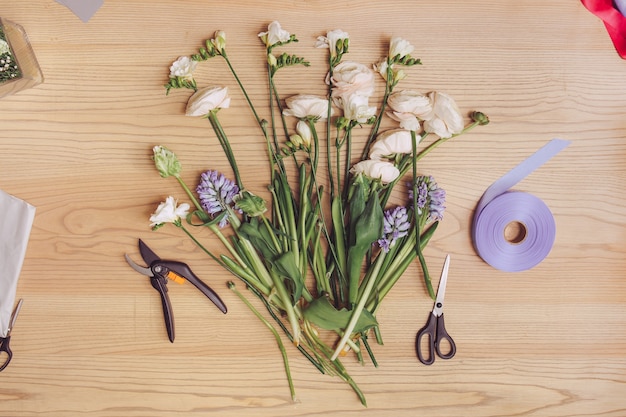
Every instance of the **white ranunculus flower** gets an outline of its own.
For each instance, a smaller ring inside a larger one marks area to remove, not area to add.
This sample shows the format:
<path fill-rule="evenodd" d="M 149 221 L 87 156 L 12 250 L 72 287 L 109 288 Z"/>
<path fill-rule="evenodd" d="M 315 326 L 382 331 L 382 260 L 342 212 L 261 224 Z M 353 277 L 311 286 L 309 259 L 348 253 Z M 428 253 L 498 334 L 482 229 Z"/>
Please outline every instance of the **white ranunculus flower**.
<path fill-rule="evenodd" d="M 401 128 L 410 131 L 421 131 L 422 127 L 420 121 L 414 114 L 410 113 L 397 113 L 387 112 L 387 115 L 392 119 L 398 121 Z"/>
<path fill-rule="evenodd" d="M 344 117 L 349 120 L 358 122 L 359 123 L 365 123 L 370 119 L 376 115 L 377 106 L 370 106 L 368 102 L 369 98 L 368 96 L 355 93 L 356 94 L 351 94 L 341 98 L 340 103 L 344 113 Z"/>
<path fill-rule="evenodd" d="M 302 94 L 288 97 L 285 102 L 287 108 L 283 110 L 283 116 L 293 116 L 302 119 L 307 117 L 311 117 L 323 119 L 327 118 L 328 115 L 329 103 L 328 99 L 319 96 L 311 95 Z M 333 112 L 331 108 L 331 116 Z"/>
<path fill-rule="evenodd" d="M 402 90 L 391 94 L 388 99 L 387 103 L 391 111 L 387 112 L 387 115 L 394 120 L 400 122 L 400 126 L 405 129 L 417 131 L 420 130 L 420 124 L 418 119 L 423 120 L 431 116 L 432 110 L 432 102 L 429 97 L 413 91 L 407 90 Z"/>
<path fill-rule="evenodd" d="M 400 174 L 399 170 L 393 163 L 385 161 L 370 160 L 360 161 L 352 167 L 351 172 L 356 175 L 363 174 L 373 179 L 378 179 L 385 184 L 394 181 Z"/>
<path fill-rule="evenodd" d="M 230 100 L 227 87 L 213 86 L 215 87 L 207 87 L 198 91 L 191 96 L 187 104 L 186 113 L 187 116 L 206 116 L 211 111 L 220 108 L 228 108 L 230 104 Z"/>
<path fill-rule="evenodd" d="M 400 90 L 402 91 L 397 91 L 390 94 L 387 103 L 393 112 L 411 113 L 423 120 L 432 110 L 432 103 L 429 97 L 414 91 L 408 90 Z"/>
<path fill-rule="evenodd" d="M 258 35 L 263 41 L 267 47 L 274 45 L 280 42 L 286 42 L 290 39 L 291 35 L 288 31 L 282 29 L 280 24 L 278 21 L 274 21 L 268 25 L 268 31 L 259 33 Z"/>
<path fill-rule="evenodd" d="M 327 81 L 333 86 L 332 97 L 339 97 L 351 94 L 357 93 L 363 95 L 370 96 L 373 94 L 375 85 L 375 75 L 373 70 L 367 66 L 356 62 L 348 61 L 339 63 L 334 69 L 332 77 Z"/>
<path fill-rule="evenodd" d="M 339 41 L 343 42 L 347 39 L 349 39 L 349 34 L 344 31 L 339 29 L 335 29 L 327 33 L 327 36 L 319 36 L 315 45 L 316 48 L 329 48 L 331 56 L 336 56 L 336 46 Z"/>
<path fill-rule="evenodd" d="M 165 202 L 160 203 L 155 212 L 150 218 L 151 225 L 149 226 L 154 227 L 166 223 L 175 223 L 179 222 L 181 217 L 186 217 L 189 211 L 190 206 L 186 203 L 177 206 L 177 201 L 171 196 L 167 197 Z"/>
<path fill-rule="evenodd" d="M 382 160 L 384 157 L 396 154 L 408 154 L 412 152 L 412 139 L 411 134 L 408 130 L 400 129 L 396 129 L 383 132 L 377 136 L 377 140 L 372 145 L 370 149 L 370 159 L 375 160 Z M 419 140 L 419 136 L 417 136 L 415 140 Z"/>
<path fill-rule="evenodd" d="M 182 56 L 175 60 L 170 67 L 170 73 L 169 77 L 172 78 L 180 77 L 186 80 L 193 80 L 193 73 L 198 63 L 197 61 L 193 61 L 189 56 Z"/>
<path fill-rule="evenodd" d="M 410 42 L 400 37 L 396 37 L 391 40 L 389 48 L 389 57 L 393 59 L 394 58 L 399 55 L 400 59 L 410 54 L 414 51 L 414 47 L 410 43 Z"/>
<path fill-rule="evenodd" d="M 429 96 L 433 104 L 433 108 L 431 114 L 425 119 L 423 128 L 426 132 L 433 133 L 442 138 L 448 138 L 463 131 L 464 125 L 463 117 L 457 105 L 453 99 L 446 94 L 438 92 L 431 92 Z"/>

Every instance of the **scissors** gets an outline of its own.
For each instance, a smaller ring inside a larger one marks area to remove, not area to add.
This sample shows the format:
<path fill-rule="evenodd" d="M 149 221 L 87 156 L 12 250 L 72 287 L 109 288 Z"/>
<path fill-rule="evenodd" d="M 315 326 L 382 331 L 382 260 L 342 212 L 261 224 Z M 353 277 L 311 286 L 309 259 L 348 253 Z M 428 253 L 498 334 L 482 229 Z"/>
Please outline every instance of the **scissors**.
<path fill-rule="evenodd" d="M 445 328 L 443 313 L 443 306 L 444 299 L 450 260 L 450 256 L 447 254 L 444 264 L 439 284 L 435 303 L 433 309 L 425 326 L 418 331 L 416 339 L 416 350 L 419 361 L 426 365 L 434 364 L 435 354 L 442 359 L 450 359 L 456 354 L 456 346 L 453 340 L 447 332 Z M 428 341 L 427 358 L 422 354 L 422 338 L 428 337 Z M 442 346 L 441 341 L 447 341 L 449 348 L 447 354 L 441 351 Z"/>
<path fill-rule="evenodd" d="M 0 366 L 0 372 L 4 370 L 8 366 L 11 361 L 13 355 L 9 345 L 10 345 L 10 341 L 11 333 L 24 300 L 20 299 L 11 316 L 7 333 L 5 337 L 0 337 L 0 362 L 2 361 L 2 357 L 6 357 L 5 361 Z"/>
<path fill-rule="evenodd" d="M 190 282 L 214 303 L 222 313 L 226 313 L 227 309 L 225 304 L 216 293 L 192 272 L 188 265 L 182 262 L 163 260 L 157 255 L 140 239 L 139 242 L 139 250 L 142 257 L 148 266 L 144 267 L 137 264 L 125 253 L 125 258 L 129 265 L 138 272 L 146 276 L 150 277 L 152 287 L 159 292 L 161 299 L 165 323 L 169 340 L 173 343 L 175 338 L 174 321 L 171 303 L 168 294 L 167 284 L 170 279 L 182 285 L 186 281 Z"/>

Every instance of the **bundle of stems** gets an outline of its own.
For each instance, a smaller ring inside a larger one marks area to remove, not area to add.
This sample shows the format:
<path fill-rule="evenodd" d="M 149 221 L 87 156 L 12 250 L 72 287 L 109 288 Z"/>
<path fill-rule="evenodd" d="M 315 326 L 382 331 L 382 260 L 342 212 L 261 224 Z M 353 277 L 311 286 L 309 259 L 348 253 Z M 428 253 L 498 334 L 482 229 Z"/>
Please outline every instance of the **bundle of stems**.
<path fill-rule="evenodd" d="M 459 131 L 438 138 L 421 150 L 419 144 L 431 132 L 408 130 L 409 150 L 384 156 L 384 163 L 394 167 L 395 177 L 385 178 L 357 168 L 355 162 L 372 161 L 367 157 L 380 134 L 381 120 L 386 114 L 388 101 L 396 86 L 407 75 L 397 68 L 421 64 L 407 53 L 395 53 L 398 43 L 393 41 L 387 59 L 378 67 L 386 85 L 382 105 L 376 113 L 349 118 L 348 101 L 354 98 L 336 94 L 337 85 L 329 82 L 328 90 L 322 100 L 308 96 L 284 99 L 278 91 L 276 76 L 286 67 L 309 64 L 303 58 L 285 53 L 277 54 L 275 50 L 298 40 L 273 22 L 265 33 L 259 35 L 266 49 L 268 82 L 269 118 L 261 118 L 226 52 L 225 33 L 219 31 L 185 62 L 191 71 L 197 63 L 215 57 L 223 59 L 241 90 L 266 144 L 270 176 L 268 183 L 271 200 L 270 204 L 246 188 L 227 134 L 217 113 L 228 106 L 229 98 L 216 96 L 221 89 L 200 90 L 190 73 L 181 74 L 173 67 L 166 89 L 187 88 L 195 90 L 188 106 L 188 114 L 198 109 L 208 120 L 230 164 L 235 181 L 230 181 L 220 174 L 209 171 L 194 193 L 180 177 L 181 166 L 175 155 L 164 146 L 155 147 L 154 159 L 162 177 L 175 176 L 193 205 L 184 222 L 175 216 L 173 222 L 216 262 L 244 283 L 249 292 L 259 299 L 267 314 L 260 312 L 230 280 L 229 287 L 272 332 L 282 353 L 291 395 L 296 398 L 286 350 L 278 330 L 322 373 L 337 376 L 348 383 L 366 406 L 366 398 L 339 358 L 352 351 L 361 363 L 367 355 L 376 366 L 376 359 L 367 338 L 373 333 L 379 344 L 382 340 L 376 313 L 395 284 L 415 259 L 419 259 L 427 292 L 434 297 L 423 251 L 437 228 L 443 208 L 441 198 L 445 196 L 432 177 L 418 175 L 417 163 L 441 144 L 489 120 L 481 113 L 472 113 L 471 122 Z M 328 79 L 332 80 L 349 49 L 349 39 L 343 31 L 332 31 L 323 40 L 329 49 Z M 224 253 L 213 253 L 193 235 L 192 227 L 208 227 L 223 243 Z M 387 209 L 394 188 L 408 175 L 411 200 L 407 206 Z M 364 147 L 358 153 L 352 148 L 355 127 L 371 126 Z M 294 115 L 298 121 L 295 134 L 290 134 L 289 119 Z M 335 117 L 333 107 L 343 106 L 343 115 Z M 327 167 L 320 164 L 324 151 Z M 153 225 L 158 228 L 164 222 L 154 221 Z"/>

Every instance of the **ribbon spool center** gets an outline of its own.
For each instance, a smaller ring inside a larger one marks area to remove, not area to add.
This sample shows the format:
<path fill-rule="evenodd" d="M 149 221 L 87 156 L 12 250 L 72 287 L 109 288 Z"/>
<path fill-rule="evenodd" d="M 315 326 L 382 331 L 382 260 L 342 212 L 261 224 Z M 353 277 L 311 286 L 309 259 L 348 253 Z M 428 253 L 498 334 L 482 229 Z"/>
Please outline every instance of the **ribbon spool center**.
<path fill-rule="evenodd" d="M 504 229 L 504 238 L 508 243 L 516 245 L 522 243 L 526 239 L 527 235 L 527 229 L 525 224 L 519 221 L 513 221 L 509 222 Z"/>

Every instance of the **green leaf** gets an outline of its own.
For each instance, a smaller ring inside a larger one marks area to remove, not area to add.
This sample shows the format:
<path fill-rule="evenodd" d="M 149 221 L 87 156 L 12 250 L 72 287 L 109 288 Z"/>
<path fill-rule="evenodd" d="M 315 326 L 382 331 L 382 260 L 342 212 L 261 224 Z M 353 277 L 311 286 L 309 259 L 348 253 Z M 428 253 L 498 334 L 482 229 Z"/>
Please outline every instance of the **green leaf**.
<path fill-rule="evenodd" d="M 374 193 L 369 199 L 364 210 L 355 223 L 355 241 L 348 251 L 347 265 L 349 282 L 349 300 L 351 304 L 355 304 L 357 296 L 362 263 L 366 254 L 374 242 L 381 237 L 383 229 L 383 222 L 384 214 L 381 207 L 379 198 L 377 193 Z"/>
<path fill-rule="evenodd" d="M 242 223 L 238 231 L 241 236 L 249 240 L 256 249 L 262 254 L 265 259 L 273 259 L 278 253 L 266 228 L 255 218 L 251 218 L 248 222 Z"/>
<path fill-rule="evenodd" d="M 224 212 L 220 213 L 219 215 L 212 219 L 210 217 L 205 211 L 201 210 L 196 210 L 187 214 L 186 220 L 189 225 L 196 226 L 205 226 L 209 227 L 214 225 L 217 226 L 228 213 Z M 198 218 L 202 223 L 197 223 L 193 222 L 194 216 Z"/>
<path fill-rule="evenodd" d="M 331 211 L 333 224 L 333 228 L 335 235 L 335 244 L 336 252 L 335 254 L 337 261 L 340 276 L 345 276 L 346 270 L 345 232 L 343 220 L 343 215 L 342 202 L 340 197 L 335 197 L 332 203 Z"/>
<path fill-rule="evenodd" d="M 353 245 L 355 241 L 356 223 L 359 218 L 365 209 L 366 205 L 366 188 L 370 186 L 364 183 L 364 177 L 361 175 L 356 178 L 349 203 L 349 214 L 350 218 L 349 225 L 350 227 L 349 244 Z"/>
<path fill-rule="evenodd" d="M 271 263 L 271 268 L 274 273 L 287 279 L 293 284 L 292 293 L 292 298 L 293 306 L 299 300 L 302 294 L 304 286 L 304 281 L 301 273 L 298 267 L 295 254 L 292 252 L 287 252 L 275 258 Z"/>
<path fill-rule="evenodd" d="M 337 310 L 331 303 L 327 296 L 323 296 L 312 301 L 303 312 L 304 318 L 322 329 L 339 332 L 347 326 L 352 314 L 352 312 L 344 308 Z M 376 318 L 368 311 L 363 309 L 353 333 L 360 333 L 378 325 Z"/>

